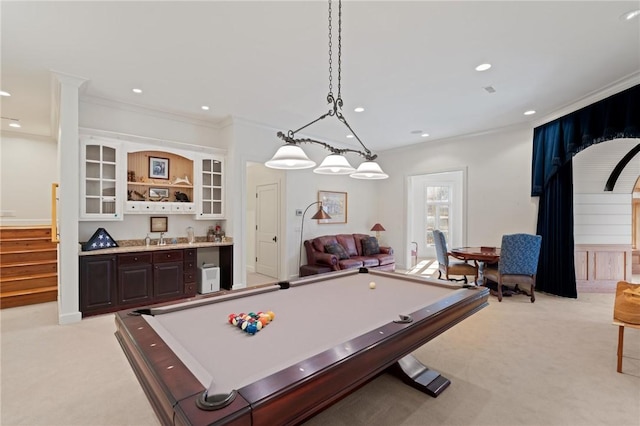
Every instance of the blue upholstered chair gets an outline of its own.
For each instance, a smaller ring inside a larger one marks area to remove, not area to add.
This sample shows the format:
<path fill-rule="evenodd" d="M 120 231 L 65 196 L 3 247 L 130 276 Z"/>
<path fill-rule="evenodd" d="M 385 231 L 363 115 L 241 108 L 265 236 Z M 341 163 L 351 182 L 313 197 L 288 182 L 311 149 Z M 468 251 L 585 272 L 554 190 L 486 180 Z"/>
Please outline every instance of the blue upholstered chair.
<path fill-rule="evenodd" d="M 439 265 L 439 274 L 438 278 L 442 280 L 442 275 L 444 274 L 447 280 L 468 282 L 467 275 L 474 276 L 474 282 L 477 286 L 478 272 L 478 266 L 476 261 L 473 265 L 465 261 L 450 261 L 450 256 L 453 257 L 448 251 L 445 235 L 439 230 L 434 230 L 433 233 L 437 257 Z M 450 275 L 459 276 L 463 276 L 463 279 L 458 279 L 450 278 Z"/>
<path fill-rule="evenodd" d="M 498 300 L 502 301 L 502 284 L 526 285 L 530 286 L 530 299 L 532 303 L 535 301 L 535 284 L 542 237 L 537 235 L 521 234 L 512 234 L 502 236 L 501 253 L 497 268 L 493 267 L 486 268 L 484 271 L 484 277 L 497 283 L 498 287 Z"/>

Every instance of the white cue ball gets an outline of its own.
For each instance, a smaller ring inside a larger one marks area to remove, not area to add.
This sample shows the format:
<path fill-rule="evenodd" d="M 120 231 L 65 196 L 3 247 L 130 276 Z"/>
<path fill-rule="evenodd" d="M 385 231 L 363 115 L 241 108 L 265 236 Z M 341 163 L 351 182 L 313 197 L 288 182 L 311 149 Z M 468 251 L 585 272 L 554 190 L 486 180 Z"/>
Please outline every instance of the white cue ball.
<path fill-rule="evenodd" d="M 376 287 L 376 283 L 373 281 L 372 280 L 369 284 L 370 289 L 375 289 Z"/>

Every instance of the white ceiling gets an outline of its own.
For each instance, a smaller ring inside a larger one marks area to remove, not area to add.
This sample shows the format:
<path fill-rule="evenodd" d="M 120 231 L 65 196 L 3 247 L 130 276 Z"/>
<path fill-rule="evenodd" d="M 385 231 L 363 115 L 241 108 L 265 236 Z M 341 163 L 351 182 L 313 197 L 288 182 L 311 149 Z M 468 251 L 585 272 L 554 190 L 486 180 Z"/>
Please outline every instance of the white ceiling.
<path fill-rule="evenodd" d="M 74 2 L 1 1 L 1 88 L 13 96 L 1 98 L 2 117 L 19 118 L 24 133 L 51 136 L 51 69 L 88 79 L 81 96 L 104 98 L 217 123 L 229 115 L 284 131 L 301 127 L 328 110 L 328 14 L 326 1 Z M 342 59 L 342 93 L 345 117 L 361 139 L 373 152 L 426 141 L 412 131 L 428 132 L 433 140 L 532 122 L 621 81 L 640 75 L 640 19 L 622 21 L 621 14 L 640 7 L 639 1 L 501 1 L 344 1 L 343 8 Z M 346 139 L 347 129 L 333 117 L 308 128 L 304 134 L 346 145 L 355 143 Z M 489 71 L 477 72 L 473 68 L 484 61 L 494 65 Z M 337 60 L 334 56 L 334 92 L 337 93 Z M 337 18 L 334 22 L 334 55 L 337 49 Z M 522 115 L 529 108 L 538 111 L 533 117 Z M 353 113 L 354 106 L 365 106 L 365 112 Z M 140 96 L 132 92 L 133 86 L 145 90 Z M 2 120 L 2 130 L 17 130 L 7 127 L 8 120 Z M 495 93 L 486 93 L 485 86 L 495 87 Z M 199 108 L 206 104 L 211 108 L 207 113 Z M 274 135 L 274 149 L 280 144 Z"/>

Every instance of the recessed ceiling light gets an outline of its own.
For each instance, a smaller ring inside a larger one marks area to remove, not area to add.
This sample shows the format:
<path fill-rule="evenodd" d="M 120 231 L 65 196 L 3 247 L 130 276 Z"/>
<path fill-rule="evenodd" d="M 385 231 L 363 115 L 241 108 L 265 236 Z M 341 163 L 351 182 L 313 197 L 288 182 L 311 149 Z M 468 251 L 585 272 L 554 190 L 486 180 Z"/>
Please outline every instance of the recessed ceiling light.
<path fill-rule="evenodd" d="M 142 89 L 136 88 L 132 89 L 133 92 L 137 94 L 141 94 L 142 93 Z"/>
<path fill-rule="evenodd" d="M 202 108 L 200 109 L 207 111 L 211 108 L 208 107 L 210 106 L 204 105 L 200 107 Z"/>
<path fill-rule="evenodd" d="M 430 135 L 427 133 L 423 133 L 422 132 L 421 137 L 427 137 Z"/>
<path fill-rule="evenodd" d="M 527 110 L 529 111 L 525 111 L 524 114 L 525 115 L 532 115 L 536 113 L 536 111 L 534 110 Z"/>
<path fill-rule="evenodd" d="M 0 96 L 10 96 L 12 95 L 8 92 L 0 90 Z"/>
<path fill-rule="evenodd" d="M 350 138 L 348 139 L 354 138 L 354 135 L 350 134 L 345 136 L 347 137 L 345 138 Z"/>
<path fill-rule="evenodd" d="M 363 112 L 365 109 L 362 107 L 356 107 L 355 109 L 354 107 L 354 112 Z"/>
<path fill-rule="evenodd" d="M 628 21 L 637 17 L 640 16 L 640 9 L 636 9 L 628 12 L 620 16 L 620 19 Z"/>
<path fill-rule="evenodd" d="M 479 65 L 474 69 L 477 71 L 485 71 L 491 68 L 491 64 L 487 63 L 484 63 Z"/>
<path fill-rule="evenodd" d="M 19 122 L 17 121 L 13 121 L 8 125 L 11 127 L 17 128 L 21 128 L 21 126 Z"/>

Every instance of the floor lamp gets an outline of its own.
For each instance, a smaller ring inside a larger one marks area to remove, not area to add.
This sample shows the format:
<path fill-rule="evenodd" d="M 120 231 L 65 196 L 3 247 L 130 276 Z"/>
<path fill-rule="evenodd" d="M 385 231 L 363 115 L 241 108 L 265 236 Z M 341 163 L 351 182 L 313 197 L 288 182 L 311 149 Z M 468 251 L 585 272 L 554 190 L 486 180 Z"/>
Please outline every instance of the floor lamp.
<path fill-rule="evenodd" d="M 304 218 L 309 208 L 315 204 L 319 204 L 319 208 L 317 212 L 311 218 L 316 220 L 323 219 L 331 219 L 330 215 L 327 214 L 324 210 L 321 201 L 317 201 L 310 204 L 304 211 L 302 216 L 301 231 L 300 243 L 299 260 L 299 272 L 300 274 L 301 260 L 302 256 L 303 238 Z"/>

